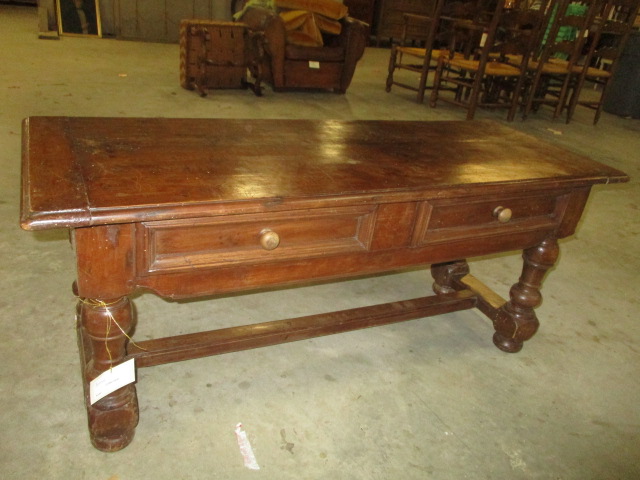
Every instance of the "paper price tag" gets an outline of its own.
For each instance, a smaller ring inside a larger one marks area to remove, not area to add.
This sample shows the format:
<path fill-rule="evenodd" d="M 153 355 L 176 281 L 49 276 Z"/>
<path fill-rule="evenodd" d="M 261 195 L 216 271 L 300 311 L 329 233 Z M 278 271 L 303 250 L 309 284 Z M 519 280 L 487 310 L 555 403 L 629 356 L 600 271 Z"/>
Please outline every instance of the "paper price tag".
<path fill-rule="evenodd" d="M 235 431 L 237 440 L 244 463 L 245 467 L 254 470 L 260 470 L 260 468 L 255 457 L 253 450 L 246 434 L 241 423 L 237 423 Z"/>
<path fill-rule="evenodd" d="M 106 371 L 90 382 L 90 403 L 92 405 L 107 395 L 128 384 L 135 382 L 135 359 L 131 359 L 116 366 L 111 369 Z"/>
<path fill-rule="evenodd" d="M 316 61 L 309 61 L 309 68 L 314 69 L 320 69 L 320 62 Z"/>

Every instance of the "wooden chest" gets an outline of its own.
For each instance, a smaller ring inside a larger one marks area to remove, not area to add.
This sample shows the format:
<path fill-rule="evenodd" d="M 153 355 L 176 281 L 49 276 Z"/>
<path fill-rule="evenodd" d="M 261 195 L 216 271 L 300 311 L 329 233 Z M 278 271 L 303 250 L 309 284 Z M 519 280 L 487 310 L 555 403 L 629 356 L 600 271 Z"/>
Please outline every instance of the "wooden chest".
<path fill-rule="evenodd" d="M 198 90 L 201 95 L 205 96 L 208 89 L 240 88 L 247 88 L 247 71 L 253 55 L 251 47 L 251 35 L 246 25 L 238 22 L 234 22 L 203 20 L 182 20 L 180 27 L 180 82 L 182 87 L 191 90 Z"/>

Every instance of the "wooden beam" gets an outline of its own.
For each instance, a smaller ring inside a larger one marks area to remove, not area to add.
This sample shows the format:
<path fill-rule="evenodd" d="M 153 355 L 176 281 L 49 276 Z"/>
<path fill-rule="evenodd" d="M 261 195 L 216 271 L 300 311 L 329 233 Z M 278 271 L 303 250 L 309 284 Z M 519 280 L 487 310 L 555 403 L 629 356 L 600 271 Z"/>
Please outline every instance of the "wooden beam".
<path fill-rule="evenodd" d="M 469 274 L 460 279 L 460 280 L 456 287 L 461 289 L 461 291 L 470 290 L 477 296 L 478 305 L 477 303 L 477 308 L 494 322 L 498 311 L 507 301 L 482 282 L 472 275 Z"/>
<path fill-rule="evenodd" d="M 228 328 L 151 340 L 129 344 L 128 358 L 136 358 L 137 367 L 144 367 L 261 347 L 387 324 L 474 308 L 478 302 L 476 296 L 471 290 L 463 290 L 452 293 L 426 297 L 303 317 Z"/>

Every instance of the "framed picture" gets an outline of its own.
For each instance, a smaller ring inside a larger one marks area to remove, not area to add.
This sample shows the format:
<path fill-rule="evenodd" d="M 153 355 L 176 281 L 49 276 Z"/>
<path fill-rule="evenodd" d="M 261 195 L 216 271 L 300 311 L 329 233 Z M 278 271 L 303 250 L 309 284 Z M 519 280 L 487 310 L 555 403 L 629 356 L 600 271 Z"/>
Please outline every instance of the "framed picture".
<path fill-rule="evenodd" d="M 60 35 L 94 36 L 101 37 L 101 28 L 99 4 L 99 0 L 57 0 L 58 28 Z"/>

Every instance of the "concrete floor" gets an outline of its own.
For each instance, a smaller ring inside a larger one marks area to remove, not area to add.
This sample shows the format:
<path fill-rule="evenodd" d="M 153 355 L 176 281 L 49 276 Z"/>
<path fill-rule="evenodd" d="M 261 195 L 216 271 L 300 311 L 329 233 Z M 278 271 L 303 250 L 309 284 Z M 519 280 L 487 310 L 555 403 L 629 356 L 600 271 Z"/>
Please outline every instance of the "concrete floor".
<path fill-rule="evenodd" d="M 38 40 L 35 8 L 0 6 L 0 273 L 2 334 L 0 338 L 0 477 L 4 479 L 203 479 L 207 478 L 324 479 L 640 479 L 640 328 L 638 322 L 640 203 L 640 122 L 604 114 L 597 128 L 591 125 L 591 111 L 580 111 L 569 126 L 542 111 L 526 122 L 516 121 L 511 126 L 626 171 L 633 179 L 630 184 L 595 187 L 577 235 L 562 242 L 561 258 L 544 285 L 540 332 L 517 355 L 502 354 L 491 343 L 492 326 L 474 310 L 252 351 L 139 370 L 137 384 L 141 417 L 134 442 L 123 451 L 108 455 L 92 448 L 87 435 L 74 327 L 74 260 L 65 231 L 30 233 L 19 230 L 21 119 L 32 115 L 155 116 L 175 117 L 460 120 L 464 115 L 461 109 L 442 105 L 435 109 L 416 104 L 410 91 L 383 92 L 388 50 L 368 48 L 347 94 L 267 92 L 260 100 L 247 91 L 214 91 L 206 100 L 178 87 L 178 46 L 76 38 Z M 296 316 L 423 295 L 430 287 L 429 271 L 414 271 L 311 287 L 173 304 L 147 293 L 134 299 L 138 310 L 137 339 Z M 471 262 L 473 272 L 504 296 L 519 274 L 521 259 L 516 252 Z M 243 464 L 234 433 L 236 422 L 243 422 L 262 470 L 250 471 Z M 482 112 L 477 116 L 503 121 L 504 112 Z"/>

